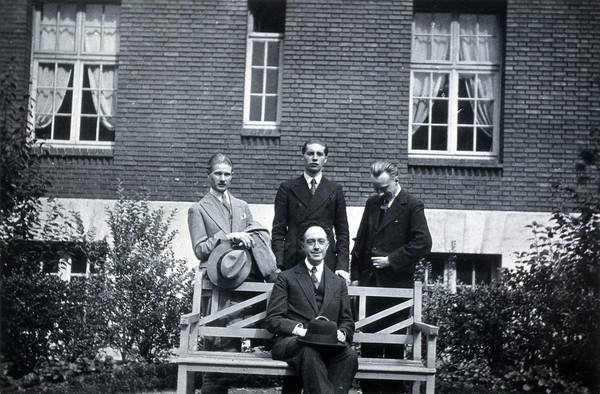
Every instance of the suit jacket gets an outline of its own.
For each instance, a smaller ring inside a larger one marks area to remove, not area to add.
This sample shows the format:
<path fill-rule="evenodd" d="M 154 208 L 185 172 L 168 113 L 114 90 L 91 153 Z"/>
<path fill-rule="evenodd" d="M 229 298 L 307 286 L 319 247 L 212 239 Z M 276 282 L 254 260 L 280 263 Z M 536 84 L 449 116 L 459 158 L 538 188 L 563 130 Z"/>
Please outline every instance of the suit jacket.
<path fill-rule="evenodd" d="M 425 216 L 423 203 L 402 188 L 400 192 L 386 212 L 381 223 L 379 221 L 382 196 L 372 196 L 367 200 L 357 235 L 352 253 L 352 265 L 351 280 L 359 280 L 359 285 L 366 286 L 397 287 L 412 287 L 415 268 L 417 262 L 431 251 L 432 241 Z M 370 260 L 372 256 L 387 256 L 392 266 L 382 269 L 374 268 Z"/>
<path fill-rule="evenodd" d="M 337 323 L 338 329 L 344 332 L 348 343 L 352 342 L 354 331 L 354 325 L 347 288 L 345 281 L 325 266 L 323 272 L 324 297 L 321 307 L 318 308 L 314 291 L 314 286 L 305 264 L 303 263 L 280 273 L 275 283 L 269 300 L 265 322 L 268 330 L 275 335 L 272 352 L 274 358 L 283 353 L 288 342 L 297 336 L 291 333 L 300 322 L 305 328 L 310 321 L 318 316 L 324 316 Z"/>
<path fill-rule="evenodd" d="M 230 221 L 226 212 L 223 208 L 221 202 L 208 191 L 205 196 L 198 202 L 192 205 L 188 210 L 188 225 L 194 252 L 196 256 L 201 262 L 201 267 L 207 261 L 212 250 L 222 241 L 227 240 L 226 235 L 232 232 L 236 232 L 243 231 L 251 225 L 260 225 L 253 220 L 248 204 L 244 201 L 236 198 L 230 194 L 232 212 Z"/>
<path fill-rule="evenodd" d="M 300 177 L 293 180 L 282 183 L 277 192 L 274 205 L 275 211 L 272 229 L 272 248 L 277 260 L 277 265 L 283 270 L 289 269 L 305 259 L 304 253 L 299 249 L 298 238 L 298 232 L 301 224 L 310 220 L 317 220 L 335 231 L 335 238 L 329 239 L 330 247 L 326 255 L 325 263 L 332 271 L 339 270 L 349 271 L 349 232 L 344 193 L 341 186 L 323 177 L 314 195 L 311 194 L 304 177 Z"/>

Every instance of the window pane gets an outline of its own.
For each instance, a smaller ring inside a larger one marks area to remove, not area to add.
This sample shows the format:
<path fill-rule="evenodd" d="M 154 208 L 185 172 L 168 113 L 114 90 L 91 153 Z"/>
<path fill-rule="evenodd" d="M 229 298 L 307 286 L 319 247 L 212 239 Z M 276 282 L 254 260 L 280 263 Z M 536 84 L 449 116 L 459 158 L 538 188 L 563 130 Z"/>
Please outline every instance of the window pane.
<path fill-rule="evenodd" d="M 274 42 L 272 41 L 268 43 L 267 66 L 274 67 L 278 67 L 279 65 L 280 42 Z"/>
<path fill-rule="evenodd" d="M 413 37 L 412 58 L 413 61 L 446 61 L 450 59 L 450 37 L 451 14 L 436 13 L 432 14 L 416 13 L 415 18 Z"/>
<path fill-rule="evenodd" d="M 260 41 L 254 41 L 253 45 L 252 56 L 252 65 L 255 66 L 264 66 L 265 43 Z"/>
<path fill-rule="evenodd" d="M 431 150 L 447 150 L 447 126 L 432 126 L 431 141 Z"/>
<path fill-rule="evenodd" d="M 263 69 L 252 69 L 251 84 L 251 93 L 263 93 L 264 79 L 263 81 L 264 76 L 263 73 L 264 75 Z"/>
<path fill-rule="evenodd" d="M 264 121 L 275 122 L 277 119 L 277 97 L 275 97 L 269 96 L 271 97 L 266 97 L 265 102 L 265 117 Z"/>
<path fill-rule="evenodd" d="M 470 286 L 472 285 L 472 262 L 469 260 L 459 258 L 456 263 L 457 275 L 457 283 L 464 284 Z"/>
<path fill-rule="evenodd" d="M 491 152 L 493 147 L 493 139 L 492 137 L 493 133 L 493 129 L 490 127 L 477 127 L 477 145 L 476 150 L 479 152 Z"/>
<path fill-rule="evenodd" d="M 446 99 L 438 99 L 432 101 L 432 106 L 431 123 L 446 124 L 448 123 L 448 105 L 449 101 Z"/>
<path fill-rule="evenodd" d="M 76 4 L 61 4 L 59 10 L 58 44 L 58 51 L 63 52 L 75 52 L 75 41 L 76 19 Z"/>
<path fill-rule="evenodd" d="M 53 139 L 58 140 L 70 140 L 71 116 L 61 116 L 57 115 L 55 118 L 54 131 L 54 135 Z"/>
<path fill-rule="evenodd" d="M 85 22 L 85 27 L 84 52 L 101 53 L 102 37 L 101 38 L 102 31 L 102 25 L 103 5 L 86 5 Z"/>
<path fill-rule="evenodd" d="M 41 16 L 40 37 L 39 36 L 40 42 L 39 49 L 45 51 L 56 51 L 57 23 L 57 16 L 58 8 L 56 3 L 47 3 L 42 6 Z"/>
<path fill-rule="evenodd" d="M 267 72 L 267 76 L 266 93 L 275 94 L 278 92 L 278 70 L 268 69 Z"/>
<path fill-rule="evenodd" d="M 457 146 L 457 150 L 462 151 L 473 151 L 473 127 L 459 127 L 458 130 Z"/>
<path fill-rule="evenodd" d="M 485 261 L 480 262 L 475 262 L 475 280 L 476 284 L 487 284 L 491 283 L 492 279 L 492 263 Z"/>
<path fill-rule="evenodd" d="M 250 112 L 249 116 L 251 121 L 262 121 L 262 96 L 251 96 L 250 101 Z"/>
<path fill-rule="evenodd" d="M 96 141 L 97 117 L 82 116 L 81 119 L 80 139 L 84 141 Z"/>
<path fill-rule="evenodd" d="M 475 120 L 473 110 L 474 102 L 471 100 L 458 100 L 458 115 L 457 120 L 459 125 L 475 125 Z"/>
<path fill-rule="evenodd" d="M 412 149 L 421 150 L 427 150 L 428 146 L 428 126 L 420 126 L 417 131 L 413 133 L 412 138 Z"/>
<path fill-rule="evenodd" d="M 101 118 L 99 124 L 99 136 L 98 140 L 101 141 L 114 141 L 115 139 L 115 127 L 109 128 L 105 125 L 107 123 L 104 118 Z"/>

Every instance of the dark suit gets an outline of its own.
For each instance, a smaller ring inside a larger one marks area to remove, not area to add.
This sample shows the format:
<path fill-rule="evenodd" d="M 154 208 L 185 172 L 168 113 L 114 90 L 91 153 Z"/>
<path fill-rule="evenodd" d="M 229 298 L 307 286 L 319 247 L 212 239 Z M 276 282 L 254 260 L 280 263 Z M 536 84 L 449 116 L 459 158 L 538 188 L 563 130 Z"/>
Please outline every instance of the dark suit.
<path fill-rule="evenodd" d="M 283 270 L 289 269 L 305 259 L 304 253 L 298 248 L 298 231 L 302 223 L 311 220 L 317 220 L 335 231 L 335 238 L 329 239 L 330 248 L 325 256 L 325 263 L 332 271 L 339 270 L 349 271 L 349 233 L 344 194 L 341 186 L 323 177 L 314 195 L 311 194 L 303 175 L 298 178 L 282 183 L 279 188 L 275 200 L 275 212 L 272 230 L 272 249 L 276 257 L 277 265 Z"/>
<path fill-rule="evenodd" d="M 373 196 L 367 200 L 352 253 L 352 265 L 351 280 L 358 280 L 360 286 L 412 288 L 414 283 L 414 274 L 417 262 L 430 251 L 432 242 L 424 212 L 424 204 L 402 189 L 385 212 L 381 220 L 381 208 L 383 200 L 381 196 Z M 404 349 L 402 345 L 384 345 L 363 344 L 361 349 L 363 357 L 376 357 L 403 358 Z M 363 393 L 385 393 L 391 385 L 397 385 L 397 383 L 386 381 L 360 381 Z M 376 332 L 382 328 L 399 322 L 410 316 L 406 315 L 393 318 L 382 319 L 378 324 L 371 324 L 364 327 L 364 332 Z M 368 315 L 393 306 L 388 299 L 373 298 L 366 305 Z M 370 257 L 387 256 L 391 266 L 384 268 L 374 268 Z"/>
<path fill-rule="evenodd" d="M 350 387 L 358 366 L 357 355 L 350 346 L 353 337 L 354 327 L 349 298 L 345 281 L 325 266 L 321 277 L 322 295 L 318 297 L 305 264 L 301 263 L 289 270 L 282 272 L 275 283 L 268 305 L 266 323 L 268 330 L 274 334 L 272 353 L 273 359 L 284 360 L 295 369 L 302 383 L 305 393 L 347 393 Z M 298 337 L 292 334 L 295 327 L 300 323 L 306 327 L 310 321 L 318 316 L 324 316 L 338 325 L 338 329 L 345 333 L 347 345 L 339 350 L 318 350 L 297 341 Z M 322 301 L 320 305 L 318 301 L 322 296 Z"/>
<path fill-rule="evenodd" d="M 352 280 L 358 280 L 360 286 L 401 287 L 412 287 L 415 268 L 418 261 L 430 252 L 432 242 L 424 212 L 424 206 L 421 201 L 411 196 L 403 187 L 385 214 L 381 223 L 379 219 L 382 202 L 382 196 L 373 196 L 367 200 L 352 253 L 352 269 L 351 276 Z M 374 268 L 370 259 L 374 256 L 388 256 L 391 266 L 387 268 L 379 269 Z"/>

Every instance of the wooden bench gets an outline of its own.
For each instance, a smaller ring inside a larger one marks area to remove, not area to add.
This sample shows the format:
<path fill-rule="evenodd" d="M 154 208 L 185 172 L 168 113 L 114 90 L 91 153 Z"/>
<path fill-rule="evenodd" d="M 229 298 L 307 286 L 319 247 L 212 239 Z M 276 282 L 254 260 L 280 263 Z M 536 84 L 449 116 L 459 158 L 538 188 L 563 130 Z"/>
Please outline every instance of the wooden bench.
<path fill-rule="evenodd" d="M 178 375 L 177 394 L 190 394 L 194 392 L 194 373 L 199 372 L 215 372 L 237 374 L 276 375 L 294 375 L 293 371 L 285 362 L 271 359 L 270 354 L 262 351 L 236 353 L 198 350 L 199 338 L 209 336 L 239 338 L 243 340 L 252 339 L 270 339 L 273 335 L 263 328 L 257 328 L 265 317 L 266 302 L 270 296 L 272 284 L 246 282 L 234 290 L 248 293 L 247 300 L 206 316 L 202 316 L 200 310 L 201 297 L 209 297 L 212 304 L 212 311 L 216 311 L 220 291 L 208 281 L 200 269 L 196 274 L 192 312 L 181 316 L 180 325 L 181 329 L 179 353 L 174 362 L 178 363 Z M 381 288 L 349 286 L 349 295 L 358 299 L 358 318 L 354 340 L 355 346 L 364 343 L 403 344 L 412 349 L 412 359 L 359 358 L 359 367 L 356 379 L 380 379 L 413 381 L 413 394 L 420 393 L 421 382 L 425 382 L 425 393 L 433 394 L 435 385 L 435 357 L 438 328 L 421 322 L 422 308 L 422 282 L 415 282 L 414 289 Z M 408 309 L 413 312 L 410 318 L 376 333 L 367 333 L 361 332 L 365 326 L 386 316 L 396 314 Z M 399 299 L 396 306 L 370 316 L 366 316 L 366 302 L 368 297 L 391 297 Z M 226 327 L 210 326 L 217 320 L 227 315 L 243 310 L 247 312 L 249 308 L 253 310 L 248 316 Z M 398 331 L 408 327 L 408 334 L 399 334 Z M 427 346 L 424 352 L 422 348 L 422 341 Z M 257 306 L 262 308 L 257 314 Z"/>

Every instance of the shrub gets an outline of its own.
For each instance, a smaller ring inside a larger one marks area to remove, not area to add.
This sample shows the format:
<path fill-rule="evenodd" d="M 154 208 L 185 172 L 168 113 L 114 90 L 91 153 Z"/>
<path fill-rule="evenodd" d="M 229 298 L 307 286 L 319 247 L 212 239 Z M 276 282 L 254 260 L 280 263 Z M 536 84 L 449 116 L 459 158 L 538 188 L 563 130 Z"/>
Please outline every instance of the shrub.
<path fill-rule="evenodd" d="M 108 311 L 112 331 L 111 344 L 120 350 L 124 360 L 134 360 L 139 358 L 150 361 L 167 356 L 178 343 L 179 317 L 183 312 L 191 309 L 192 288 L 191 284 L 192 276 L 184 261 L 174 257 L 170 244 L 176 232 L 168 230 L 175 212 L 166 217 L 163 209 L 151 210 L 146 198 L 137 200 L 127 199 L 124 195 L 123 190 L 119 187 L 119 199 L 112 210 L 108 210 L 108 220 L 114 244 L 107 267 L 111 309 Z"/>

